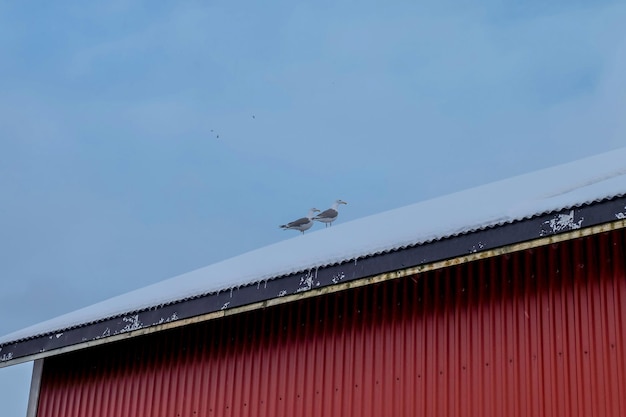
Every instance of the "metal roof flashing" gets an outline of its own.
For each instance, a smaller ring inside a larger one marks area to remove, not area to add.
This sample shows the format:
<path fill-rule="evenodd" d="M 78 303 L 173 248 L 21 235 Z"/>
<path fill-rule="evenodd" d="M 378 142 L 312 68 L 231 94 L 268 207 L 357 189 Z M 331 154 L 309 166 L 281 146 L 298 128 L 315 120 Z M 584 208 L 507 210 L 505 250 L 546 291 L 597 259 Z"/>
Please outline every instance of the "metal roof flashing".
<path fill-rule="evenodd" d="M 487 226 L 409 246 L 312 268 L 215 292 L 200 294 L 177 301 L 128 312 L 79 325 L 0 343 L 0 367 L 6 366 L 150 333 L 301 299 L 419 273 L 423 271 L 446 267 L 483 258 L 626 227 L 626 197 L 620 196 L 586 203 L 556 211 Z"/>

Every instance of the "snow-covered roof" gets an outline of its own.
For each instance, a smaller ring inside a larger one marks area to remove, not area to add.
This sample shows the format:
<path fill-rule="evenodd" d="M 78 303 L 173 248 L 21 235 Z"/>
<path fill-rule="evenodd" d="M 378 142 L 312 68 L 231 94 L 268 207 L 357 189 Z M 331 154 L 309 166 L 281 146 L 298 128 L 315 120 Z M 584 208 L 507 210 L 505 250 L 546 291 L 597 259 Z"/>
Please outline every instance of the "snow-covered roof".
<path fill-rule="evenodd" d="M 494 226 L 505 224 L 546 213 L 622 196 L 626 193 L 626 147 L 615 151 L 454 193 L 345 223 L 276 243 L 116 297 L 1 337 L 0 345 L 68 329 L 136 311 L 144 310 L 203 295 L 260 282 L 264 282 L 295 273 L 362 258 Z"/>

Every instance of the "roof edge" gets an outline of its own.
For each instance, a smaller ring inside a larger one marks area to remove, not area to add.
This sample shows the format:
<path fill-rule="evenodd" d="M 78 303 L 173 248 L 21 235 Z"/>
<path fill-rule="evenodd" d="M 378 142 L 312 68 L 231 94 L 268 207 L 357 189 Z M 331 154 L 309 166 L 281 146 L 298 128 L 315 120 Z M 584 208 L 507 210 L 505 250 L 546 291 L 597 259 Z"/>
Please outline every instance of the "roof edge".
<path fill-rule="evenodd" d="M 278 278 L 264 282 L 185 300 L 180 302 L 135 312 L 74 328 L 35 336 L 31 338 L 9 342 L 0 346 L 0 368 L 23 362 L 181 326 L 309 297 L 413 274 L 501 254 L 626 227 L 626 219 L 623 212 L 626 205 L 626 197 L 620 197 L 585 206 L 565 209 L 557 212 L 496 226 L 389 252 Z"/>

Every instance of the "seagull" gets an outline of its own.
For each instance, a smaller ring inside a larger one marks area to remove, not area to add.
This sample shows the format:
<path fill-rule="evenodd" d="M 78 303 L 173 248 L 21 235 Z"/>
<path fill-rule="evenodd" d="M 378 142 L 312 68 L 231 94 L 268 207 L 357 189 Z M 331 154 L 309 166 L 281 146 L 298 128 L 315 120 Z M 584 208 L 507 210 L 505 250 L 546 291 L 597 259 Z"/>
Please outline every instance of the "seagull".
<path fill-rule="evenodd" d="M 316 212 L 320 212 L 320 210 L 315 208 L 311 208 L 308 213 L 307 217 L 303 217 L 291 222 L 284 225 L 278 226 L 285 230 L 289 229 L 298 230 L 303 234 L 307 230 L 312 227 L 313 223 L 313 218 Z"/>
<path fill-rule="evenodd" d="M 313 220 L 316 220 L 325 223 L 326 227 L 330 226 L 334 220 L 336 220 L 338 213 L 338 209 L 339 205 L 344 204 L 348 204 L 341 200 L 336 200 L 332 207 L 328 209 L 313 217 Z"/>

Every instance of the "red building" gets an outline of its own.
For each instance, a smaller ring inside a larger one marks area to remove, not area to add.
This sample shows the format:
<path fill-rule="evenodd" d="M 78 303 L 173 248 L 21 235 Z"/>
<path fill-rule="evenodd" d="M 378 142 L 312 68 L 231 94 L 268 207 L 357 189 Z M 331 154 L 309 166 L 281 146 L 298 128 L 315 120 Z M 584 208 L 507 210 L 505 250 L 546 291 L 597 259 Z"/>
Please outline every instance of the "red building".
<path fill-rule="evenodd" d="M 30 415 L 35 416 L 422 416 L 622 416 L 626 415 L 626 161 L 626 152 L 620 151 L 481 187 L 291 239 L 42 324 L 0 339 L 1 366 L 35 360 Z M 453 218 L 450 214 L 464 205 L 473 207 Z"/>

